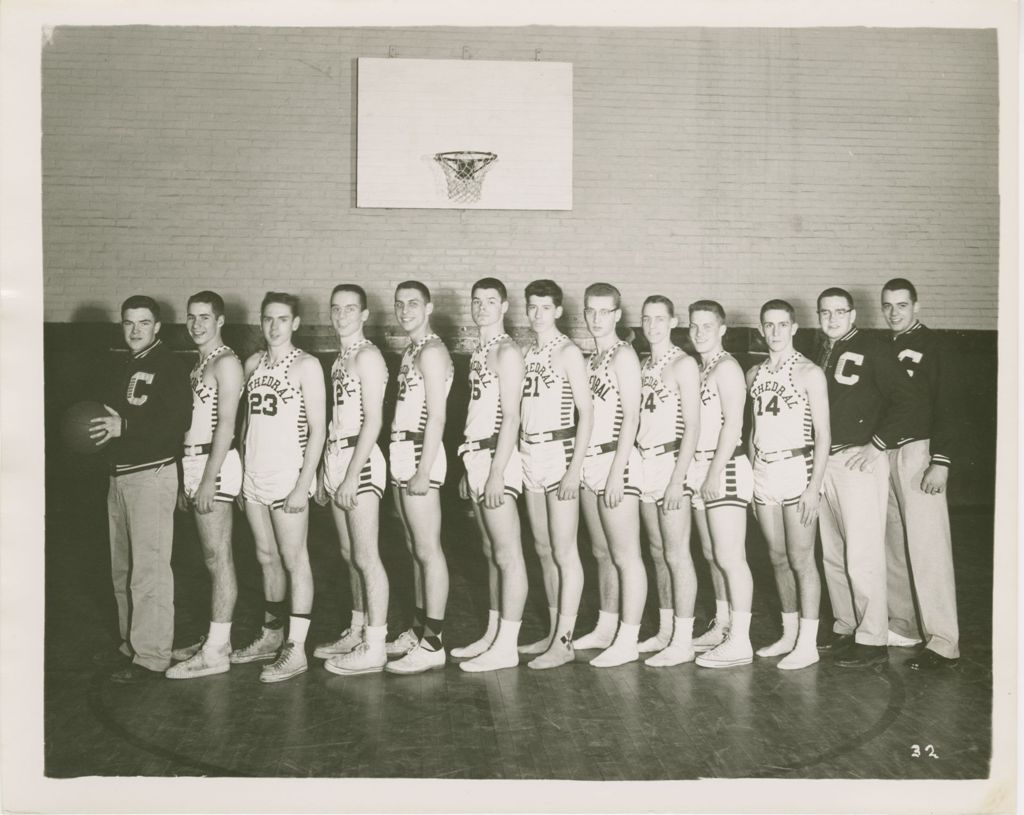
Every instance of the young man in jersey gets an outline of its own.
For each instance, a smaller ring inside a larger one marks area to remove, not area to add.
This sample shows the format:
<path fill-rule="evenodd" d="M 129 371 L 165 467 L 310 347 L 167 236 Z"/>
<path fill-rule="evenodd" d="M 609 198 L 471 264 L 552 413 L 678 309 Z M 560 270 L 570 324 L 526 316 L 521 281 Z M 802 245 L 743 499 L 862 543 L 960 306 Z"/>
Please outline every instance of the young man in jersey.
<path fill-rule="evenodd" d="M 584 490 L 580 500 L 598 569 L 600 611 L 596 629 L 575 642 L 576 649 L 604 648 L 589 664 L 597 667 L 613 667 L 638 659 L 638 634 L 647 592 L 646 572 L 640 552 L 638 503 L 642 485 L 642 463 L 634 444 L 639 423 L 640 365 L 635 350 L 616 336 L 616 326 L 621 318 L 621 295 L 616 287 L 600 282 L 586 288 L 584 318 L 597 346 L 588 363 L 589 383 L 594 406 L 594 426 L 582 471 Z"/>
<path fill-rule="evenodd" d="M 753 654 L 749 638 L 752 595 L 752 579 L 745 555 L 746 509 L 752 498 L 751 466 L 741 442 L 746 392 L 742 366 L 722 347 L 726 328 L 724 309 L 717 301 L 701 300 L 689 306 L 689 336 L 700 358 L 700 431 L 693 462 L 687 474 L 687 483 L 693 493 L 692 504 L 704 554 L 711 568 L 716 598 L 716 616 L 711 628 L 694 643 L 699 667 L 724 668 L 751 663 Z"/>
<path fill-rule="evenodd" d="M 887 663 L 888 625 L 885 550 L 885 526 L 890 462 L 885 452 L 906 436 L 915 402 L 910 379 L 900 367 L 891 349 L 855 328 L 856 313 L 852 296 L 842 288 L 827 288 L 817 299 L 819 325 L 826 338 L 820 362 L 827 379 L 830 409 L 831 450 L 824 477 L 824 499 L 819 508 L 824 570 L 834 616 L 833 638 L 818 649 L 835 656 L 837 666 L 855 668 Z"/>
<path fill-rule="evenodd" d="M 641 368 L 641 402 L 637 447 L 642 458 L 643 490 L 641 497 L 641 515 L 651 548 L 657 583 L 660 617 L 658 634 L 640 644 L 640 653 L 656 651 L 644 664 L 655 667 L 670 667 L 694 660 L 692 640 L 697 579 L 690 551 L 691 512 L 690 508 L 692 493 L 685 483 L 686 474 L 691 464 L 699 435 L 700 377 L 697 362 L 671 341 L 671 331 L 678 323 L 671 300 L 661 295 L 650 295 L 642 306 L 642 329 L 650 345 L 650 355 Z"/>
<path fill-rule="evenodd" d="M 106 391 L 104 405 L 109 415 L 92 421 L 89 434 L 98 444 L 111 440 L 105 451 L 111 472 L 107 503 L 111 553 L 111 568 L 121 641 L 118 651 L 132 662 L 111 674 L 111 681 L 128 684 L 162 677 L 170 664 L 174 617 L 173 577 L 171 563 L 174 507 L 179 484 L 176 460 L 181 453 L 182 435 L 188 430 L 191 419 L 188 372 L 158 337 L 161 327 L 159 305 L 149 296 L 134 295 L 123 302 L 120 313 L 123 336 L 131 354 Z"/>
<path fill-rule="evenodd" d="M 752 407 L 752 431 L 748 447 L 753 467 L 753 490 L 756 516 L 768 546 L 782 609 L 782 639 L 755 652 L 761 657 L 783 656 L 776 667 L 785 670 L 801 669 L 819 661 L 816 647 L 820 601 L 820 581 L 814 556 L 819 500 L 830 447 L 828 392 L 823 370 L 793 348 L 793 339 L 798 329 L 793 306 L 784 300 L 770 300 L 761 307 L 758 329 L 768 348 L 768 359 L 747 371 L 746 380 Z"/>
<path fill-rule="evenodd" d="M 398 378 L 398 396 L 391 434 L 390 463 L 396 508 L 403 525 L 406 542 L 412 556 L 416 609 L 413 629 L 402 633 L 388 648 L 389 655 L 405 655 L 385 666 L 388 673 L 411 674 L 444 667 L 446 659 L 442 636 L 449 586 L 447 564 L 440 542 L 441 514 L 439 490 L 445 478 L 447 463 L 442 439 L 446 416 L 446 403 L 454 372 L 451 356 L 439 337 L 432 332 L 429 319 L 433 309 L 429 289 L 419 281 L 405 281 L 395 291 L 395 316 L 411 342 L 402 357 Z"/>
<path fill-rule="evenodd" d="M 192 423 L 185 436 L 182 462 L 183 486 L 178 505 L 184 510 L 192 508 L 200 543 L 211 580 L 211 616 L 207 635 L 199 643 L 173 652 L 173 658 L 179 661 L 167 670 L 166 677 L 173 679 L 189 679 L 226 672 L 230 667 L 230 634 L 237 589 L 232 550 L 233 504 L 241 489 L 242 473 L 240 457 L 234 446 L 235 420 L 243 378 L 242 365 L 232 349 L 223 343 L 221 334 L 225 320 L 223 299 L 214 291 L 201 291 L 187 300 L 186 328 L 200 355 L 190 375 L 192 391 Z"/>
<path fill-rule="evenodd" d="M 886 527 L 887 577 L 890 645 L 906 646 L 918 644 L 922 628 L 927 640 L 925 649 L 906 664 L 913 670 L 922 671 L 955 666 L 959 659 L 959 637 L 950 527 L 946 497 L 946 487 L 957 420 L 954 407 L 948 356 L 936 335 L 918 320 L 919 306 L 915 285 L 904 278 L 887 281 L 881 294 L 883 316 L 892 332 L 892 341 L 897 358 L 913 381 L 918 400 L 908 437 L 888 451 L 890 478 Z M 915 613 L 915 597 L 921 616 Z"/>
<path fill-rule="evenodd" d="M 313 656 L 326 660 L 325 669 L 340 676 L 382 672 L 387 660 L 385 648 L 389 587 L 379 551 L 379 508 L 386 482 L 386 463 L 377 442 L 383 423 L 383 400 L 388 375 L 384 358 L 378 348 L 364 336 L 364 326 L 369 316 L 365 289 L 355 284 L 339 284 L 333 288 L 330 303 L 331 321 L 340 341 L 340 351 L 331 368 L 331 397 L 332 411 L 317 497 L 322 506 L 329 501 L 339 538 L 341 553 L 349 571 L 353 603 L 350 627 L 335 641 L 317 646 Z"/>
<path fill-rule="evenodd" d="M 460 496 L 471 501 L 488 562 L 491 611 L 501 612 L 497 628 L 485 650 L 460 664 L 460 669 L 469 672 L 482 672 L 514 667 L 519 664 L 517 642 L 527 591 L 527 580 L 520 533 L 517 499 L 522 487 L 522 467 L 517 445 L 520 420 L 520 401 L 523 384 L 523 358 L 519 347 L 505 331 L 503 321 L 509 305 L 505 286 L 496 278 L 483 278 L 475 283 L 471 291 L 471 316 L 479 331 L 479 346 L 472 354 L 469 373 L 470 397 L 465 427 L 465 440 L 459 449 L 466 471 L 460 482 Z"/>
<path fill-rule="evenodd" d="M 557 329 L 557 321 L 562 315 L 563 290 L 551 280 L 536 280 L 526 286 L 527 316 L 535 338 L 525 356 L 525 374 L 522 394 L 520 443 L 527 512 L 542 572 L 550 619 L 549 635 L 538 642 L 519 647 L 520 653 L 537 654 L 527 665 L 534 669 L 554 668 L 574 660 L 573 632 L 583 587 L 583 572 L 578 550 L 579 490 L 583 464 L 593 425 L 593 408 L 584 358 L 579 348 Z"/>
<path fill-rule="evenodd" d="M 243 367 L 246 384 L 246 416 L 243 454 L 245 511 L 252 529 L 258 560 L 262 568 L 265 603 L 265 621 L 260 635 L 249 646 L 231 653 L 233 664 L 273 659 L 260 673 L 261 682 L 282 682 L 307 670 L 305 647 L 313 601 L 313 583 L 307 548 L 309 500 L 316 490 L 316 473 L 325 438 L 325 395 L 323 371 L 316 358 L 293 345 L 292 338 L 300 323 L 297 298 L 286 293 L 268 292 L 261 306 L 261 328 L 267 348 L 250 356 Z M 288 625 L 287 642 L 283 630 L 286 616 Z"/>

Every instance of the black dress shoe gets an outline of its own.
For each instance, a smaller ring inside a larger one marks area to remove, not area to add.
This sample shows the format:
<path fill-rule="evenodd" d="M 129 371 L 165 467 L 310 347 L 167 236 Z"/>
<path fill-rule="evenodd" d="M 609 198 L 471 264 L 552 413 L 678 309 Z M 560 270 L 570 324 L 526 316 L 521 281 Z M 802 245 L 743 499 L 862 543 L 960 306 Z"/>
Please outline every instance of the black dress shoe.
<path fill-rule="evenodd" d="M 887 646 L 874 646 L 855 643 L 852 648 L 843 653 L 836 661 L 837 667 L 850 668 L 863 668 L 888 663 Z"/>
<path fill-rule="evenodd" d="M 831 640 L 816 646 L 819 653 L 836 656 L 842 654 L 855 644 L 854 634 L 834 634 Z"/>
<path fill-rule="evenodd" d="M 909 660 L 905 665 L 912 670 L 922 672 L 930 672 L 940 670 L 944 668 L 952 668 L 957 666 L 959 662 L 959 658 L 947 658 L 931 650 L 925 649 L 921 653 Z"/>
<path fill-rule="evenodd" d="M 162 679 L 165 674 L 161 671 L 155 671 L 144 667 L 135 663 L 132 663 L 127 666 L 115 672 L 110 675 L 110 680 L 115 683 L 120 684 L 137 684 L 156 679 Z"/>

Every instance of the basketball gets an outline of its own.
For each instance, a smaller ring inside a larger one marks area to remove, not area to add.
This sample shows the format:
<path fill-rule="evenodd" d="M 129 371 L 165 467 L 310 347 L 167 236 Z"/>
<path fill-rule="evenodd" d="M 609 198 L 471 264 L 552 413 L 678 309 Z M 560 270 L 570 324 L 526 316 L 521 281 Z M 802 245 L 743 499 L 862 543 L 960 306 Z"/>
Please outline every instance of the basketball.
<path fill-rule="evenodd" d="M 93 419 L 105 417 L 109 415 L 106 409 L 101 403 L 93 401 L 83 401 L 72 405 L 63 415 L 61 426 L 61 433 L 65 446 L 71 451 L 81 454 L 90 454 L 98 452 L 109 442 L 109 438 L 98 445 L 95 440 L 90 437 L 90 424 Z"/>

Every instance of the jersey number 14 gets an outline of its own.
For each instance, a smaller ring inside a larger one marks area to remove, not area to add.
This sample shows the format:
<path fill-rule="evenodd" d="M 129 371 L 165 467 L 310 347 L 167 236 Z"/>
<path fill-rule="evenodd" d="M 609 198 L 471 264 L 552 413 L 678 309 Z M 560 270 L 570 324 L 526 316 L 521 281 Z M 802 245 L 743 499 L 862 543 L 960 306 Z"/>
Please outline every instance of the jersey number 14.
<path fill-rule="evenodd" d="M 778 395 L 773 395 L 765 404 L 763 395 L 758 395 L 755 399 L 755 411 L 757 416 L 762 416 L 769 413 L 776 417 L 780 413 L 780 409 L 778 403 Z"/>

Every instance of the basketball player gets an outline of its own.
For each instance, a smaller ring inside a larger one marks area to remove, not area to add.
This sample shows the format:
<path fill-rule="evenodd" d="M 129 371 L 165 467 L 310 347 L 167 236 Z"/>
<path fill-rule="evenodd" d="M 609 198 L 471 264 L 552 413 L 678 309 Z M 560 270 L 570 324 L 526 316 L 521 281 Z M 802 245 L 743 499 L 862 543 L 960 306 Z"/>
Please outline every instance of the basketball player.
<path fill-rule="evenodd" d="M 692 641 L 697 580 L 690 551 L 691 514 L 690 508 L 692 493 L 685 483 L 686 474 L 692 462 L 699 434 L 700 376 L 697 362 L 671 341 L 671 331 L 678 323 L 671 300 L 661 295 L 650 295 L 642 306 L 642 329 L 652 349 L 641 370 L 641 403 L 637 447 L 642 458 L 643 490 L 641 497 L 641 515 L 651 548 L 657 583 L 660 617 L 658 634 L 640 644 L 639 652 L 658 651 L 644 663 L 654 667 L 670 667 L 694 660 Z"/>
<path fill-rule="evenodd" d="M 179 484 L 176 460 L 180 454 L 182 439 L 191 421 L 188 377 L 185 369 L 158 337 L 161 327 L 159 305 L 149 296 L 133 295 L 121 305 L 121 328 L 130 356 L 106 391 L 105 406 L 109 416 L 92 420 L 89 435 L 98 444 L 112 440 L 105 450 L 111 471 L 107 501 L 111 554 L 111 569 L 121 640 L 119 652 L 132 661 L 112 674 L 110 680 L 125 684 L 161 678 L 170 664 L 174 617 L 173 577 L 171 567 L 174 507 Z"/>
<path fill-rule="evenodd" d="M 496 278 L 483 278 L 475 283 L 471 292 L 471 316 L 479 331 L 479 346 L 472 354 L 469 374 L 470 396 L 465 427 L 465 440 L 459 449 L 466 470 L 460 482 L 460 496 L 471 501 L 488 562 L 491 611 L 501 612 L 497 628 L 485 650 L 459 665 L 460 669 L 469 672 L 482 672 L 514 667 L 519 664 L 517 643 L 527 592 L 527 581 L 516 500 L 522 489 L 522 466 L 517 446 L 520 418 L 520 400 L 523 387 L 523 358 L 519 347 L 504 330 L 503 320 L 509 306 L 506 287 Z"/>
<path fill-rule="evenodd" d="M 750 463 L 741 442 L 746 392 L 742 366 L 722 347 L 726 329 L 724 308 L 714 300 L 700 300 L 689 306 L 689 336 L 700 358 L 700 432 L 693 462 L 687 474 L 687 483 L 693 493 L 692 504 L 702 547 L 715 583 L 716 616 L 711 628 L 694 643 L 697 665 L 710 668 L 724 668 L 751 663 L 753 654 L 749 638 L 752 595 L 752 579 L 745 555 L 746 509 L 752 497 L 752 477 Z"/>
<path fill-rule="evenodd" d="M 639 422 L 640 366 L 636 353 L 628 343 L 617 338 L 616 326 L 622 316 L 620 290 L 604 282 L 588 285 L 584 297 L 584 317 L 597 346 L 588 363 L 589 383 L 594 406 L 594 426 L 582 472 L 584 489 L 581 502 L 598 569 L 600 612 L 596 629 L 576 642 L 576 649 L 601 648 L 605 649 L 589 662 L 596 667 L 613 667 L 638 659 L 638 634 L 647 591 L 646 571 L 640 554 L 638 502 L 641 490 L 642 468 L 640 456 L 634 445 Z M 621 599 L 621 624 L 617 622 Z"/>
<path fill-rule="evenodd" d="M 910 379 L 900 367 L 892 350 L 855 327 L 856 313 L 852 296 L 842 288 L 828 288 L 819 295 L 817 303 L 819 324 L 826 338 L 820 362 L 826 376 L 830 406 L 831 448 L 824 479 L 824 500 L 820 507 L 820 527 L 825 575 L 834 616 L 833 638 L 818 649 L 835 656 L 837 666 L 855 668 L 887 663 L 888 626 L 885 551 L 885 526 L 890 462 L 885 452 L 907 436 L 915 401 Z"/>
<path fill-rule="evenodd" d="M 221 335 L 225 320 L 223 299 L 215 292 L 201 291 L 187 300 L 186 328 L 200 355 L 190 375 L 192 391 L 192 418 L 190 430 L 185 435 L 182 463 L 183 487 L 179 502 L 183 509 L 192 508 L 200 543 L 211 580 L 211 617 L 207 636 L 196 644 L 173 652 L 173 659 L 181 660 L 167 670 L 166 677 L 173 679 L 188 679 L 227 672 L 230 667 L 230 634 L 237 589 L 232 550 L 233 502 L 241 490 L 242 470 L 238 452 L 234 447 L 235 418 L 242 387 L 242 365 L 235 353 L 223 341 Z"/>
<path fill-rule="evenodd" d="M 898 277 L 885 284 L 881 296 L 883 315 L 892 332 L 892 342 L 899 361 L 913 380 L 918 401 L 912 415 L 914 420 L 907 439 L 901 440 L 896 450 L 889 449 L 890 478 L 886 527 L 887 577 L 890 645 L 913 645 L 920 641 L 919 628 L 927 638 L 925 649 L 906 664 L 913 670 L 924 671 L 957 665 L 959 658 L 959 638 L 950 528 L 946 498 L 946 488 L 956 424 L 948 361 L 936 335 L 918 320 L 919 305 L 915 286 L 909 281 Z M 915 597 L 921 616 L 915 612 Z"/>
<path fill-rule="evenodd" d="M 522 394 L 520 443 L 527 512 L 542 572 L 550 619 L 549 635 L 538 642 L 519 647 L 520 653 L 539 654 L 527 664 L 532 669 L 554 668 L 574 660 L 573 632 L 583 587 L 583 572 L 578 549 L 579 489 L 584 459 L 593 424 L 593 405 L 587 379 L 586 364 L 580 349 L 557 329 L 557 321 L 562 315 L 563 290 L 551 280 L 536 280 L 526 286 L 527 314 L 535 339 L 525 355 L 525 374 Z"/>
<path fill-rule="evenodd" d="M 340 341 L 340 351 L 331 368 L 332 412 L 317 499 L 323 505 L 329 501 L 339 538 L 341 553 L 349 571 L 353 602 L 350 626 L 336 641 L 316 647 L 314 657 L 325 659 L 325 669 L 340 676 L 382 672 L 387 660 L 385 648 L 389 586 L 379 551 L 379 509 L 386 481 L 386 463 L 377 442 L 382 426 L 383 402 L 388 373 L 384 359 L 378 348 L 363 335 L 364 325 L 369 316 L 365 290 L 356 284 L 339 284 L 333 289 L 330 302 L 331 321 Z"/>
<path fill-rule="evenodd" d="M 753 465 L 753 491 L 756 517 L 768 546 L 782 609 L 782 639 L 755 652 L 761 657 L 784 656 L 776 666 L 784 671 L 807 667 L 819 661 L 816 647 L 820 598 L 820 581 L 814 556 L 819 501 L 830 445 L 828 394 L 823 370 L 793 348 L 793 339 L 798 329 L 793 306 L 784 300 L 770 300 L 761 307 L 758 329 L 768 348 L 768 359 L 747 371 L 746 380 L 752 407 L 752 431 L 748 447 Z"/>
<path fill-rule="evenodd" d="M 391 481 L 395 488 L 395 504 L 413 560 L 416 612 L 413 629 L 402 633 L 390 646 L 389 655 L 405 654 L 402 658 L 387 664 L 386 671 L 399 674 L 412 674 L 445 667 L 446 657 L 442 637 L 449 585 L 447 565 L 440 541 L 441 515 L 439 490 L 446 476 L 447 462 L 442 440 L 446 416 L 446 400 L 452 384 L 454 370 L 450 354 L 438 336 L 432 332 L 429 319 L 433 309 L 429 288 L 417 281 L 405 281 L 395 291 L 395 312 L 398 323 L 408 336 L 410 343 L 403 355 L 399 372 L 397 404 L 392 426 L 390 452 Z"/>
<path fill-rule="evenodd" d="M 248 357 L 243 370 L 246 380 L 246 415 L 243 455 L 243 496 L 262 571 L 265 602 L 265 622 L 257 640 L 230 655 L 232 663 L 274 660 L 260 672 L 261 682 L 280 682 L 307 671 L 305 648 L 313 601 L 313 582 L 307 550 L 309 499 L 315 491 L 316 472 L 325 437 L 325 394 L 323 372 L 318 360 L 292 344 L 293 333 L 300 325 L 297 297 L 281 292 L 267 292 L 261 307 L 261 328 L 267 348 Z M 288 637 L 285 643 L 283 629 L 287 615 Z"/>

